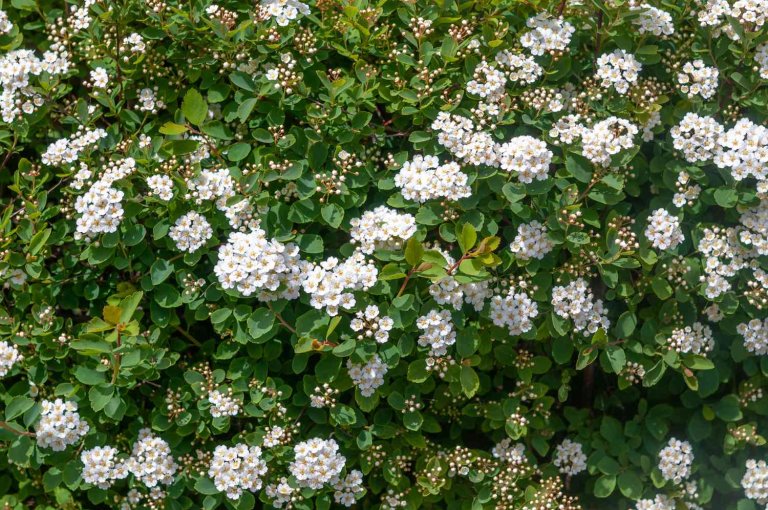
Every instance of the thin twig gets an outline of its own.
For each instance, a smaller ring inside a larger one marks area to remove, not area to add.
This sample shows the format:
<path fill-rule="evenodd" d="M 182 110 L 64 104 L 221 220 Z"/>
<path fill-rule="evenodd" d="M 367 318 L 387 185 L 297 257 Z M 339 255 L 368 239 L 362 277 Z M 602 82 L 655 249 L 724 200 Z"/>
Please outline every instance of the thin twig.
<path fill-rule="evenodd" d="M 202 344 L 196 339 L 188 332 L 179 326 L 176 326 L 176 330 L 183 336 L 195 345 L 202 348 Z"/>
<path fill-rule="evenodd" d="M 14 428 L 4 421 L 0 421 L 0 428 L 8 431 L 18 435 L 30 437 L 35 437 L 35 433 L 26 431 L 19 430 Z"/>
<path fill-rule="evenodd" d="M 290 331 L 295 334 L 297 334 L 297 330 L 285 321 L 284 319 L 279 312 L 275 311 L 271 304 L 267 303 L 267 306 L 269 309 L 275 316 L 281 324 L 282 325 Z"/>

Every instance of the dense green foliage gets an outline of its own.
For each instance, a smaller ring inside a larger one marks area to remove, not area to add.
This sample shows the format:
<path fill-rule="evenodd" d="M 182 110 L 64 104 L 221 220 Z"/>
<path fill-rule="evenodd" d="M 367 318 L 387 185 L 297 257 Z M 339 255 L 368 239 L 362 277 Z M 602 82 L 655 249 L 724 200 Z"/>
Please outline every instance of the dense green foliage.
<path fill-rule="evenodd" d="M 768 171 L 768 91 L 766 1 L 652 1 L 641 6 L 626 0 L 309 0 L 142 1 L 0 0 L 0 445 L 0 503 L 4 509 L 169 508 L 374 508 L 493 509 L 594 508 L 660 510 L 711 508 L 755 510 L 768 503 L 768 467 L 748 463 L 767 459 L 764 435 L 768 429 Z M 213 450 L 239 444 L 255 464 L 227 480 L 215 478 L 236 456 L 216 464 Z M 303 443 L 314 437 L 343 458 L 325 474 L 314 457 L 302 468 Z M 113 464 L 98 460 L 99 447 L 114 447 Z M 681 458 L 674 437 L 692 449 Z"/>

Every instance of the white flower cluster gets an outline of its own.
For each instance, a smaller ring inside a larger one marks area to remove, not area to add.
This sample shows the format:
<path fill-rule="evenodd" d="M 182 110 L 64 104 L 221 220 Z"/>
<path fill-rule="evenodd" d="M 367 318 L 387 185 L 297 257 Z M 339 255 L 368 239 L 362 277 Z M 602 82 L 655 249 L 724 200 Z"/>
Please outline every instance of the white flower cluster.
<path fill-rule="evenodd" d="M 139 431 L 138 441 L 133 445 L 132 454 L 126 462 L 126 467 L 136 478 L 149 488 L 155 487 L 159 484 L 170 485 L 174 479 L 174 475 L 179 467 L 175 462 L 167 442 L 153 434 L 150 429 L 145 428 Z"/>
<path fill-rule="evenodd" d="M 556 314 L 566 319 L 572 319 L 575 331 L 583 331 L 584 336 L 594 334 L 600 327 L 607 331 L 610 326 L 610 322 L 606 315 L 606 311 L 603 307 L 603 301 L 599 299 L 595 300 L 593 294 L 589 289 L 586 280 L 579 278 L 565 286 L 554 286 L 552 293 L 552 305 Z"/>
<path fill-rule="evenodd" d="M 165 201 L 171 200 L 173 196 L 173 181 L 168 175 L 156 174 L 147 178 L 146 182 L 152 193 L 152 194 Z"/>
<path fill-rule="evenodd" d="M 520 43 L 531 52 L 532 55 L 540 56 L 547 52 L 560 51 L 564 51 L 568 46 L 576 29 L 569 23 L 561 18 L 551 18 L 545 11 L 536 16 L 528 19 L 526 24 L 531 30 L 521 36 Z"/>
<path fill-rule="evenodd" d="M 333 485 L 334 491 L 334 501 L 346 507 L 350 507 L 355 504 L 356 499 L 355 495 L 364 492 L 363 481 L 363 475 L 361 471 L 357 470 L 351 470 L 344 479 L 339 478 Z"/>
<path fill-rule="evenodd" d="M 686 441 L 681 441 L 675 438 L 671 438 L 666 447 L 661 450 L 659 454 L 659 462 L 658 466 L 664 479 L 672 481 L 676 484 L 679 484 L 689 476 L 691 472 L 691 467 L 694 457 L 690 443 Z"/>
<path fill-rule="evenodd" d="M 307 16 L 311 13 L 308 5 L 298 0 L 261 0 L 261 6 L 265 13 L 274 19 L 279 26 L 287 26 L 293 20 L 298 18 L 300 14 Z"/>
<path fill-rule="evenodd" d="M 301 285 L 304 291 L 310 295 L 310 304 L 317 309 L 325 308 L 329 315 L 334 316 L 338 314 L 339 307 L 349 310 L 355 307 L 356 301 L 352 291 L 367 290 L 377 283 L 378 271 L 372 261 L 367 261 L 361 251 L 355 251 L 349 258 L 341 262 L 335 257 L 330 257 L 319 264 L 311 264 Z"/>
<path fill-rule="evenodd" d="M 128 472 L 124 462 L 117 458 L 118 452 L 116 448 L 109 446 L 97 447 L 82 452 L 80 458 L 83 464 L 82 477 L 85 482 L 106 490 L 113 484 L 115 480 L 127 478 Z"/>
<path fill-rule="evenodd" d="M 72 163 L 78 160 L 80 153 L 90 148 L 98 143 L 102 139 L 107 137 L 107 133 L 104 129 L 98 128 L 91 129 L 87 128 L 83 130 L 79 130 L 68 138 L 60 139 L 48 146 L 41 157 L 43 164 L 51 166 L 55 166 Z"/>
<path fill-rule="evenodd" d="M 525 445 L 522 443 L 517 443 L 512 445 L 510 438 L 505 438 L 493 447 L 492 452 L 493 457 L 513 465 L 520 465 L 526 463 L 525 450 Z"/>
<path fill-rule="evenodd" d="M 156 90 L 149 88 L 144 88 L 139 91 L 137 98 L 139 111 L 154 113 L 156 113 L 165 107 L 165 105 L 163 101 L 157 99 Z"/>
<path fill-rule="evenodd" d="M 295 494 L 299 489 L 292 487 L 286 477 L 282 477 L 277 483 L 267 485 L 265 488 L 266 495 L 270 498 L 272 506 L 279 509 L 284 507 L 291 508 L 291 504 L 297 497 Z"/>
<path fill-rule="evenodd" d="M 402 248 L 403 242 L 409 239 L 416 231 L 416 222 L 414 216 L 406 213 L 402 214 L 385 206 L 379 206 L 374 209 L 366 212 L 359 218 L 355 218 L 350 221 L 351 228 L 350 230 L 351 242 L 358 244 L 361 252 L 365 254 L 371 254 L 375 249 L 398 250 Z"/>
<path fill-rule="evenodd" d="M 652 6 L 646 2 L 638 7 L 631 8 L 632 12 L 639 14 L 632 22 L 637 28 L 640 34 L 650 33 L 656 36 L 666 36 L 674 34 L 674 26 L 672 16 L 667 12 Z"/>
<path fill-rule="evenodd" d="M 633 55 L 623 50 L 617 49 L 612 52 L 601 55 L 597 60 L 597 64 L 596 77 L 601 81 L 601 85 L 605 88 L 610 88 L 612 85 L 619 94 L 626 94 L 632 84 L 636 83 L 642 66 Z"/>
<path fill-rule="evenodd" d="M 542 76 L 544 72 L 543 68 L 531 57 L 511 52 L 508 50 L 504 50 L 495 55 L 495 60 L 501 67 L 505 69 L 507 79 L 513 82 L 525 84 L 532 84 Z"/>
<path fill-rule="evenodd" d="M 667 210 L 661 208 L 653 211 L 649 218 L 648 225 L 645 231 L 645 236 L 651 243 L 653 247 L 663 250 L 672 249 L 676 248 L 685 239 L 680 225 L 680 221 L 677 217 L 670 214 Z"/>
<path fill-rule="evenodd" d="M 5 123 L 11 123 L 24 113 L 29 114 L 33 112 L 44 103 L 43 97 L 34 91 L 31 85 L 31 76 L 38 76 L 44 72 L 54 75 L 62 74 L 69 70 L 70 64 L 67 53 L 60 45 L 56 44 L 39 59 L 32 50 L 17 49 L 4 54 L 0 59 L 0 85 L 2 89 L 0 96 L 0 115 Z M 6 16 L 5 27 L 9 23 Z"/>
<path fill-rule="evenodd" d="M 298 247 L 290 243 L 285 245 L 275 240 L 267 240 L 265 230 L 258 228 L 246 233 L 240 232 L 230 233 L 226 244 L 220 247 L 218 253 L 218 260 L 213 270 L 224 289 L 235 288 L 246 297 L 258 291 L 277 291 L 282 285 L 284 289 L 272 298 L 295 299 L 298 295 L 298 290 L 301 284 L 303 266 L 300 260 Z M 270 299 L 262 292 L 260 299 Z"/>
<path fill-rule="evenodd" d="M 101 67 L 98 67 L 90 72 L 90 78 L 92 87 L 97 88 L 106 88 L 109 83 L 109 76 L 105 68 Z"/>
<path fill-rule="evenodd" d="M 678 510 L 677 500 L 664 494 L 657 494 L 653 500 L 649 499 L 639 499 L 636 505 L 636 510 Z M 686 505 L 685 508 L 689 510 L 693 510 Z"/>
<path fill-rule="evenodd" d="M 132 53 L 136 53 L 141 54 L 145 53 L 146 49 L 146 44 L 143 38 L 139 33 L 133 33 L 123 39 L 123 45 Z M 123 58 L 127 60 L 127 56 Z"/>
<path fill-rule="evenodd" d="M 363 365 L 353 363 L 349 358 L 347 364 L 348 373 L 353 382 L 359 389 L 362 396 L 367 397 L 372 396 L 377 388 L 384 384 L 384 376 L 388 370 L 387 364 L 383 362 L 377 353 L 376 355 Z"/>
<path fill-rule="evenodd" d="M 520 182 L 530 183 L 534 180 L 546 180 L 553 154 L 547 147 L 546 143 L 530 136 L 520 136 L 513 138 L 508 142 L 499 146 L 497 150 L 499 165 L 502 169 L 516 174 Z"/>
<path fill-rule="evenodd" d="M 447 348 L 456 342 L 456 333 L 454 330 L 450 312 L 446 310 L 439 311 L 432 310 L 425 315 L 418 318 L 416 322 L 417 328 L 422 331 L 418 339 L 418 344 L 423 347 L 430 347 L 430 356 L 444 356 L 447 352 Z"/>
<path fill-rule="evenodd" d="M 195 204 L 200 204 L 206 201 L 215 200 L 217 208 L 222 211 L 226 209 L 226 203 L 228 199 L 235 195 L 234 186 L 234 182 L 228 169 L 225 168 L 216 170 L 203 169 L 196 177 L 187 180 L 187 184 L 188 192 L 185 198 L 194 200 Z"/>
<path fill-rule="evenodd" d="M 13 24 L 9 19 L 6 12 L 0 9 L 0 33 L 9 33 L 13 28 Z"/>
<path fill-rule="evenodd" d="M 760 77 L 764 79 L 768 79 L 768 43 L 763 43 L 757 46 L 754 58 L 756 62 L 759 66 L 759 71 Z"/>
<path fill-rule="evenodd" d="M 262 450 L 258 447 L 239 443 L 233 447 L 228 447 L 224 445 L 220 445 L 215 448 L 208 470 L 208 475 L 213 479 L 216 489 L 225 493 L 228 499 L 239 500 L 244 490 L 254 492 L 262 488 L 262 477 L 267 473 L 267 463 L 261 458 Z"/>
<path fill-rule="evenodd" d="M 768 255 L 768 200 L 762 199 L 758 205 L 745 211 L 740 217 L 739 222 L 746 228 L 739 231 L 739 240 L 745 245 L 750 247 L 760 255 Z"/>
<path fill-rule="evenodd" d="M 485 61 L 481 61 L 475 68 L 473 75 L 473 79 L 468 82 L 466 88 L 467 92 L 478 96 L 491 102 L 498 102 L 503 97 L 506 83 L 506 75 Z"/>
<path fill-rule="evenodd" d="M 412 161 L 406 162 L 395 177 L 395 185 L 399 187 L 404 198 L 422 203 L 434 199 L 443 198 L 454 201 L 471 196 L 472 192 L 468 182 L 468 176 L 462 172 L 459 165 L 453 161 L 440 166 L 438 157 L 416 155 Z"/>
<path fill-rule="evenodd" d="M 577 474 L 585 470 L 587 457 L 583 452 L 583 448 L 580 443 L 565 439 L 561 444 L 556 447 L 555 457 L 553 462 L 559 469 L 561 473 L 572 476 Z"/>
<path fill-rule="evenodd" d="M 306 441 L 298 443 L 294 447 L 295 458 L 289 467 L 290 472 L 295 478 L 300 487 L 315 489 L 321 489 L 324 484 L 331 483 L 338 478 L 346 463 L 346 458 L 338 452 L 339 446 L 334 439 L 323 440 L 316 437 Z"/>
<path fill-rule="evenodd" d="M 0 341 L 0 377 L 4 377 L 13 367 L 17 363 L 21 362 L 24 358 L 19 352 L 16 346 L 6 341 Z"/>
<path fill-rule="evenodd" d="M 562 117 L 553 123 L 548 135 L 555 140 L 555 143 L 562 143 L 568 145 L 572 144 L 579 140 L 587 129 L 581 122 L 581 116 L 577 114 L 570 114 Z"/>
<path fill-rule="evenodd" d="M 707 275 L 702 279 L 706 282 L 705 294 L 708 298 L 713 299 L 730 290 L 731 285 L 727 278 L 732 277 L 740 270 L 748 266 L 748 260 L 756 257 L 757 253 L 754 249 L 750 250 L 743 246 L 737 229 L 733 228 L 722 229 L 718 228 L 710 229 L 705 227 L 698 249 L 706 259 L 703 269 Z"/>
<path fill-rule="evenodd" d="M 115 182 L 128 176 L 136 170 L 136 161 L 132 158 L 127 158 L 110 162 L 100 178 L 89 189 L 86 193 L 76 198 L 74 208 L 80 215 L 76 221 L 76 239 L 93 237 L 101 233 L 115 232 L 120 225 L 124 212 L 121 202 L 124 196 L 123 192 L 111 187 Z"/>
<path fill-rule="evenodd" d="M 674 329 L 671 335 L 666 341 L 670 348 L 680 353 L 690 353 L 704 355 L 714 349 L 714 341 L 711 328 L 699 322 L 695 322 L 692 326 L 688 326 Z"/>
<path fill-rule="evenodd" d="M 369 305 L 362 311 L 357 311 L 355 318 L 351 320 L 350 326 L 353 331 L 360 332 L 364 332 L 357 338 L 372 337 L 380 344 L 386 343 L 389 339 L 389 333 L 394 326 L 394 322 L 392 318 L 388 316 L 381 316 L 378 305 Z"/>
<path fill-rule="evenodd" d="M 469 304 L 473 306 L 475 310 L 479 312 L 483 309 L 486 299 L 492 295 L 487 281 L 477 282 L 472 282 L 461 284 L 452 276 L 446 276 L 441 279 L 431 284 L 429 288 L 429 293 L 437 303 L 442 305 L 449 304 L 456 310 L 460 310 L 465 301 Z M 446 257 L 450 265 L 454 262 L 452 258 Z"/>
<path fill-rule="evenodd" d="M 498 166 L 497 155 L 497 145 L 490 133 L 475 130 L 474 123 L 469 119 L 458 115 L 454 115 L 441 111 L 431 125 L 432 129 L 439 131 L 438 136 L 438 142 L 445 147 L 455 156 L 460 159 L 463 163 L 476 166 L 481 165 Z"/>
<path fill-rule="evenodd" d="M 634 148 L 634 137 L 640 132 L 636 125 L 625 119 L 614 117 L 610 117 L 597 123 L 590 129 L 583 129 L 582 134 L 582 155 L 594 163 L 606 167 L 610 166 L 611 157 L 622 151 Z"/>
<path fill-rule="evenodd" d="M 677 80 L 680 86 L 680 90 L 690 98 L 698 95 L 705 99 L 711 98 L 717 91 L 717 87 L 719 72 L 717 68 L 706 66 L 702 60 L 698 59 L 691 62 L 685 63 L 677 76 Z"/>
<path fill-rule="evenodd" d="M 239 400 L 232 396 L 231 392 L 221 392 L 217 390 L 214 390 L 208 393 L 208 400 L 211 405 L 210 412 L 213 417 L 234 416 L 238 415 L 240 413 L 241 409 Z"/>
<path fill-rule="evenodd" d="M 759 505 L 768 504 L 768 463 L 764 460 L 758 460 L 750 459 L 746 461 L 746 471 L 741 481 L 741 485 L 745 492 L 745 496 L 750 499 L 756 500 Z"/>
<path fill-rule="evenodd" d="M 74 444 L 89 431 L 90 427 L 86 421 L 81 419 L 77 411 L 78 407 L 76 403 L 71 401 L 64 402 L 61 398 L 54 401 L 43 400 L 41 404 L 41 418 L 36 427 L 36 437 L 38 446 L 45 448 L 50 448 L 56 451 L 64 451 L 67 446 Z"/>
<path fill-rule="evenodd" d="M 494 324 L 501 327 L 507 327 L 510 335 L 514 336 L 519 335 L 528 331 L 533 327 L 532 319 L 538 316 L 538 304 L 530 298 L 526 292 L 511 289 L 509 293 L 504 297 L 496 295 L 492 298 L 490 308 L 490 317 Z"/>
<path fill-rule="evenodd" d="M 174 225 L 170 228 L 169 236 L 175 243 L 178 250 L 192 253 L 203 247 L 213 234 L 213 230 L 205 217 L 195 211 L 191 211 L 177 219 Z"/>
<path fill-rule="evenodd" d="M 738 121 L 736 125 L 719 138 L 721 149 L 715 156 L 714 161 L 719 168 L 729 168 L 734 179 L 741 181 L 751 175 L 758 180 L 766 180 L 768 176 L 768 131 L 765 127 L 754 124 L 749 119 L 743 118 Z"/>
<path fill-rule="evenodd" d="M 700 116 L 694 113 L 687 113 L 678 125 L 672 127 L 670 131 L 675 149 L 681 151 L 686 160 L 692 163 L 708 161 L 714 157 L 718 149 L 718 141 L 724 132 L 724 128 L 711 116 Z"/>
<path fill-rule="evenodd" d="M 737 326 L 737 331 L 744 339 L 744 346 L 747 351 L 757 355 L 768 355 L 768 318 L 763 320 L 757 319 L 753 319 L 747 323 L 742 323 Z"/>
<path fill-rule="evenodd" d="M 535 220 L 527 224 L 521 224 L 518 228 L 516 237 L 510 245 L 510 249 L 519 260 L 528 260 L 532 258 L 541 259 L 554 248 L 554 244 L 549 238 L 547 234 L 547 228 L 538 221 Z"/>

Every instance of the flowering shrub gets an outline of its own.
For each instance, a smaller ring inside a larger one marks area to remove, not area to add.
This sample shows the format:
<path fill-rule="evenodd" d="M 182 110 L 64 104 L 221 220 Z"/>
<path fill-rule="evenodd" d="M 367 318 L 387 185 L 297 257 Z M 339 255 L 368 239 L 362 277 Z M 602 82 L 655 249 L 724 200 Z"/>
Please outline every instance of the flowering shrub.
<path fill-rule="evenodd" d="M 768 237 L 768 37 L 765 0 L 530 0 L 439 1 L 355 0 L 126 0 L 13 0 L 0 4 L 0 498 L 3 509 L 237 509 L 267 508 L 482 509 L 758 510 L 768 505 Z"/>

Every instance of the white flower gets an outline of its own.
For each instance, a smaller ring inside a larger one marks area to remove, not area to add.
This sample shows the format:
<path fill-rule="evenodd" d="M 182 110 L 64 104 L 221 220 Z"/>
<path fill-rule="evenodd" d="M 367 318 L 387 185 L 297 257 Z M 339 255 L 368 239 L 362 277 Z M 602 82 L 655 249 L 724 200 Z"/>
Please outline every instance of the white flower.
<path fill-rule="evenodd" d="M 674 148 L 682 152 L 686 160 L 692 163 L 707 161 L 713 158 L 717 151 L 719 151 L 718 141 L 724 132 L 724 128 L 712 117 L 698 115 L 694 113 L 687 113 L 678 125 L 673 127 L 670 131 L 673 141 Z"/>
<path fill-rule="evenodd" d="M 362 396 L 367 397 L 372 396 L 377 388 L 384 384 L 384 376 L 388 370 L 387 364 L 383 362 L 377 353 L 368 362 L 363 365 L 353 363 L 349 358 L 347 361 L 347 367 L 349 375 L 353 382 L 359 389 Z"/>
<path fill-rule="evenodd" d="M 761 320 L 756 318 L 746 323 L 742 323 L 737 326 L 737 331 L 744 339 L 744 346 L 747 351 L 757 355 L 768 355 L 768 318 Z"/>
<path fill-rule="evenodd" d="M 213 417 L 234 416 L 238 415 L 241 409 L 239 400 L 238 400 L 232 396 L 231 392 L 222 392 L 215 390 L 208 393 L 208 401 L 211 403 L 210 412 Z"/>
<path fill-rule="evenodd" d="M 539 180 L 546 180 L 553 154 L 547 147 L 545 142 L 529 136 L 519 136 L 502 145 L 498 146 L 496 150 L 499 166 L 504 170 L 516 174 L 520 182 L 527 183 L 532 183 L 534 179 Z"/>
<path fill-rule="evenodd" d="M 621 94 L 626 94 L 632 84 L 636 83 L 642 66 L 633 55 L 622 50 L 617 49 L 610 53 L 601 55 L 597 60 L 597 69 L 596 73 L 597 79 L 601 81 L 601 85 L 606 88 L 614 87 L 617 92 Z"/>
<path fill-rule="evenodd" d="M 261 0 L 261 8 L 263 12 L 274 19 L 279 26 L 287 26 L 293 20 L 298 18 L 300 14 L 307 16 L 311 13 L 308 5 L 298 0 Z"/>
<path fill-rule="evenodd" d="M 717 91 L 717 85 L 719 74 L 718 69 L 714 67 L 707 67 L 702 60 L 693 60 L 695 61 L 685 63 L 677 76 L 677 81 L 680 86 L 680 90 L 690 98 L 698 95 L 705 99 L 711 98 Z"/>
<path fill-rule="evenodd" d="M 533 326 L 532 319 L 538 316 L 538 307 L 537 303 L 530 299 L 526 292 L 514 289 L 510 289 L 509 293 L 504 297 L 498 296 L 494 296 L 491 301 L 490 312 L 490 317 L 494 324 L 501 327 L 507 327 L 510 335 L 516 336 L 531 330 Z"/>
<path fill-rule="evenodd" d="M 454 330 L 450 313 L 446 310 L 438 311 L 432 310 L 425 315 L 418 318 L 416 322 L 417 328 L 422 331 L 417 343 L 421 346 L 430 348 L 429 353 L 430 356 L 444 356 L 447 352 L 447 348 L 456 342 L 456 333 Z"/>
<path fill-rule="evenodd" d="M 208 474 L 214 481 L 216 488 L 226 494 L 227 498 L 235 500 L 239 499 L 245 489 L 254 493 L 262 488 L 262 478 L 267 472 L 267 464 L 262 458 L 262 449 L 256 446 L 248 446 L 244 444 L 238 444 L 233 447 L 228 447 L 224 445 L 220 445 L 215 448 L 209 467 Z"/>
<path fill-rule="evenodd" d="M 672 481 L 676 484 L 679 484 L 689 476 L 691 472 L 691 467 L 694 457 L 690 443 L 671 438 L 666 447 L 661 450 L 659 454 L 659 468 L 664 479 Z"/>
<path fill-rule="evenodd" d="M 336 482 L 333 483 L 334 489 L 334 498 L 335 502 L 347 507 L 353 506 L 356 500 L 355 495 L 361 493 L 365 490 L 363 486 L 363 476 L 361 471 L 357 470 L 351 470 L 344 479 L 338 478 Z"/>
<path fill-rule="evenodd" d="M 16 346 L 6 341 L 0 341 L 0 377 L 3 377 L 8 374 L 16 363 L 20 363 L 24 358 L 19 352 Z"/>
<path fill-rule="evenodd" d="M 554 243 L 548 238 L 547 231 L 547 227 L 535 220 L 527 224 L 521 224 L 518 228 L 517 234 L 509 249 L 514 253 L 516 257 L 522 260 L 528 260 L 532 258 L 541 259 L 554 248 Z"/>
<path fill-rule="evenodd" d="M 106 88 L 109 81 L 109 77 L 105 68 L 98 67 L 90 72 L 90 76 L 93 87 L 98 88 Z"/>
<path fill-rule="evenodd" d="M 583 129 L 582 134 L 582 155 L 594 163 L 606 167 L 610 166 L 611 157 L 622 151 L 634 148 L 634 138 L 639 132 L 638 127 L 625 119 L 610 117 L 597 123 L 590 129 Z"/>
<path fill-rule="evenodd" d="M 714 158 L 715 164 L 720 168 L 729 168 L 734 179 L 740 181 L 750 176 L 754 177 L 759 181 L 766 180 L 768 176 L 768 131 L 765 127 L 754 124 L 749 119 L 743 118 L 738 121 L 735 126 L 720 136 L 718 143 L 720 147 Z"/>
<path fill-rule="evenodd" d="M 559 469 L 561 473 L 572 476 L 586 470 L 586 462 L 587 458 L 582 449 L 582 445 L 569 439 L 565 439 L 561 444 L 556 447 L 555 457 L 553 462 Z"/>
<path fill-rule="evenodd" d="M 36 427 L 36 438 L 38 446 L 42 448 L 50 448 L 56 451 L 63 451 L 68 446 L 76 443 L 88 432 L 90 428 L 87 422 L 81 419 L 77 411 L 78 407 L 76 403 L 71 401 L 64 402 L 61 398 L 54 401 L 43 400 L 41 404 L 41 417 Z"/>
<path fill-rule="evenodd" d="M 295 458 L 289 467 L 291 474 L 295 477 L 298 484 L 302 487 L 313 489 L 321 489 L 326 483 L 331 483 L 338 478 L 346 463 L 346 458 L 338 452 L 338 445 L 334 439 L 323 440 L 318 438 L 314 438 L 294 445 Z"/>
<path fill-rule="evenodd" d="M 191 253 L 196 251 L 203 246 L 213 236 L 213 230 L 205 217 L 195 211 L 191 211 L 177 219 L 173 227 L 170 227 L 169 236 L 176 244 L 177 249 Z"/>
<path fill-rule="evenodd" d="M 83 464 L 82 477 L 84 481 L 105 490 L 112 486 L 115 480 L 127 478 L 128 471 L 124 463 L 117 458 L 118 450 L 110 446 L 103 447 L 96 447 L 89 450 L 85 450 L 81 453 L 80 458 Z"/>
<path fill-rule="evenodd" d="M 422 203 L 434 199 L 443 198 L 454 201 L 471 196 L 472 192 L 468 184 L 468 176 L 462 172 L 459 165 L 453 162 L 440 165 L 437 157 L 416 155 L 411 162 L 406 162 L 395 177 L 395 185 L 399 187 L 404 198 Z"/>
<path fill-rule="evenodd" d="M 645 236 L 651 243 L 653 247 L 664 250 L 675 248 L 684 241 L 684 236 L 680 226 L 680 220 L 664 209 L 656 209 L 649 218 L 648 225 L 645 231 Z"/>
<path fill-rule="evenodd" d="M 352 219 L 350 223 L 351 227 L 350 231 L 351 241 L 359 245 L 360 251 L 365 254 L 372 254 L 376 249 L 399 250 L 405 241 L 409 239 L 416 231 L 416 222 L 414 216 L 407 214 L 402 214 L 384 206 L 379 206 L 374 209 L 366 212 L 359 218 Z"/>
<path fill-rule="evenodd" d="M 692 326 L 687 326 L 684 328 L 676 328 L 666 342 L 670 348 L 680 353 L 690 353 L 704 355 L 714 349 L 714 341 L 711 328 L 699 322 L 695 322 Z"/>
<path fill-rule="evenodd" d="M 155 174 L 146 179 L 147 184 L 153 194 L 162 200 L 169 201 L 173 196 L 173 181 L 169 176 L 160 174 Z"/>
<path fill-rule="evenodd" d="M 0 9 L 0 33 L 9 33 L 13 28 L 13 24 L 9 19 L 6 12 Z"/>
<path fill-rule="evenodd" d="M 765 460 L 758 460 L 750 459 L 746 461 L 746 471 L 741 481 L 741 485 L 745 492 L 745 496 L 750 499 L 756 500 L 758 504 L 763 505 L 768 504 L 768 465 Z"/>
<path fill-rule="evenodd" d="M 593 295 L 584 279 L 580 278 L 564 286 L 554 286 L 552 293 L 552 304 L 554 312 L 565 319 L 573 319 L 574 329 L 578 332 L 582 331 L 584 336 L 592 335 L 600 328 L 607 330 L 610 326 L 610 322 L 605 315 L 606 311 L 603 307 L 603 302 L 599 299 L 595 300 Z"/>
<path fill-rule="evenodd" d="M 575 29 L 572 25 L 561 18 L 550 18 L 548 13 L 542 12 L 536 16 L 528 19 L 526 25 L 533 30 L 524 34 L 520 39 L 522 46 L 530 50 L 532 54 L 537 56 L 542 55 L 547 52 L 564 51 L 570 42 Z"/>
<path fill-rule="evenodd" d="M 156 436 L 148 429 L 141 429 L 138 440 L 133 446 L 132 454 L 126 462 L 126 467 L 136 478 L 149 488 L 155 487 L 159 484 L 170 485 L 174 479 L 174 475 L 179 467 L 175 462 L 167 442 Z"/>
<path fill-rule="evenodd" d="M 637 7 L 632 7 L 631 10 L 639 15 L 632 21 L 634 25 L 638 27 L 638 32 L 642 34 L 650 33 L 656 36 L 666 36 L 674 34 L 674 26 L 672 17 L 669 13 L 645 3 Z"/>

